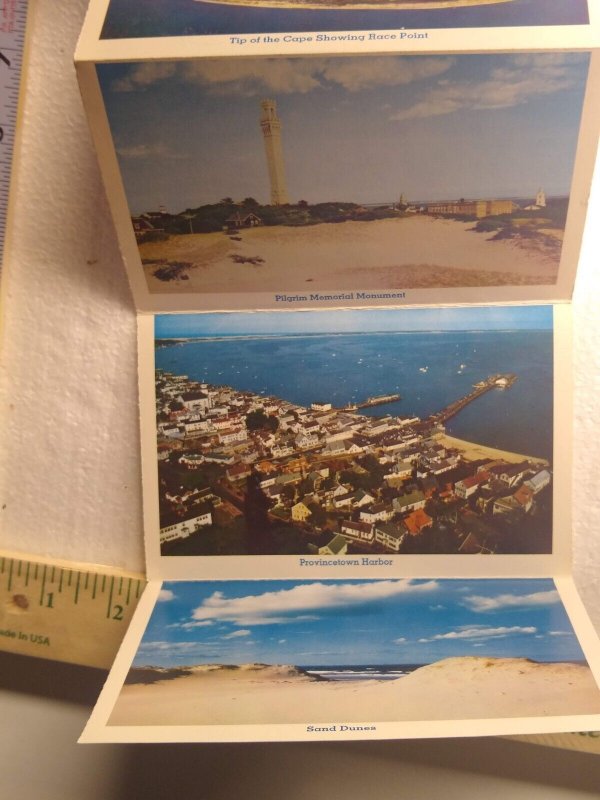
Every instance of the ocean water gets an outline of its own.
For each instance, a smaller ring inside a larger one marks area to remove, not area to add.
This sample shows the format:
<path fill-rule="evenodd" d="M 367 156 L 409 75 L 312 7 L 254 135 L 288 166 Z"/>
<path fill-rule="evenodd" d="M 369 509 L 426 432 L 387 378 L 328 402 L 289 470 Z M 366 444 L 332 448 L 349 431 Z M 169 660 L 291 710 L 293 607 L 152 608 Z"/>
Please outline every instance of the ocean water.
<path fill-rule="evenodd" d="M 406 676 L 417 669 L 423 666 L 423 664 L 401 664 L 399 665 L 376 665 L 328 666 L 307 666 L 303 667 L 308 673 L 331 681 L 389 680 L 395 680 Z"/>
<path fill-rule="evenodd" d="M 471 27 L 588 24 L 587 0 L 513 0 L 509 3 L 440 9 L 410 10 L 342 10 L 287 8 L 264 8 L 200 2 L 195 0 L 120 0 L 111 0 L 101 38 L 122 38 L 253 33 L 270 33 L 296 31 L 366 31 L 390 29 L 467 28 Z"/>
<path fill-rule="evenodd" d="M 397 402 L 370 408 L 361 412 L 372 416 L 397 415 L 426 417 L 470 392 L 473 384 L 495 373 L 514 373 L 518 379 L 510 389 L 490 391 L 469 405 L 446 424 L 448 433 L 464 439 L 541 458 L 552 459 L 553 427 L 553 347 L 551 331 L 469 331 L 465 332 L 385 333 L 206 339 L 158 349 L 156 353 L 156 367 L 178 374 L 185 374 L 193 379 L 279 397 L 307 407 L 314 401 L 329 402 L 336 406 L 360 402 L 372 396 L 398 392 L 402 398 Z"/>

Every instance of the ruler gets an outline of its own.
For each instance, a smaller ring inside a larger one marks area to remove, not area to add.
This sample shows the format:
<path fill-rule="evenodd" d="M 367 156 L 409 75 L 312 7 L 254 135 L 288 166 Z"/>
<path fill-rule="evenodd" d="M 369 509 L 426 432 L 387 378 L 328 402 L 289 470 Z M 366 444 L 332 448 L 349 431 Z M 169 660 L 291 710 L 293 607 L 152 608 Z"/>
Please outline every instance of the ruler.
<path fill-rule="evenodd" d="M 28 5 L 26 0 L 0 0 L 0 252 L 4 255 L 9 205 L 9 193 L 16 134 L 22 69 L 24 57 L 27 14 Z"/>
<path fill-rule="evenodd" d="M 88 564 L 76 564 L 0 552 L 0 649 L 13 653 L 102 668 L 111 666 L 146 582 L 142 575 Z"/>

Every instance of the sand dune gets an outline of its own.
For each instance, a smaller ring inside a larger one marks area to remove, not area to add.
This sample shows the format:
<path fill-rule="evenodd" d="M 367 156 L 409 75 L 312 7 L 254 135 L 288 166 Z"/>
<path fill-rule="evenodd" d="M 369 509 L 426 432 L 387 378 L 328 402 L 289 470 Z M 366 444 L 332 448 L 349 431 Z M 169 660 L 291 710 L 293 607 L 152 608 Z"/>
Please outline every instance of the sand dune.
<path fill-rule="evenodd" d="M 405 677 L 394 680 L 322 681 L 293 666 L 252 664 L 235 667 L 212 665 L 184 668 L 189 674 L 174 679 L 124 685 L 109 721 L 109 725 L 185 725 L 362 722 L 495 718 L 600 713 L 600 693 L 587 666 L 568 663 L 549 664 L 516 658 L 459 657 L 446 659 L 421 668 Z"/>
<path fill-rule="evenodd" d="M 158 264 L 146 264 L 144 268 L 150 292 L 173 292 L 314 292 L 326 290 L 355 290 L 490 286 L 556 283 L 559 247 L 550 253 L 539 247 L 534 240 L 491 240 L 491 234 L 473 232 L 473 224 L 420 215 L 408 218 L 295 227 L 259 227 L 242 231 L 238 242 L 223 233 L 200 234 L 170 237 L 167 241 L 141 244 L 140 253 L 143 260 L 166 260 L 191 263 L 185 280 L 162 281 L 154 276 Z M 235 263 L 234 259 L 264 259 L 259 263 Z"/>

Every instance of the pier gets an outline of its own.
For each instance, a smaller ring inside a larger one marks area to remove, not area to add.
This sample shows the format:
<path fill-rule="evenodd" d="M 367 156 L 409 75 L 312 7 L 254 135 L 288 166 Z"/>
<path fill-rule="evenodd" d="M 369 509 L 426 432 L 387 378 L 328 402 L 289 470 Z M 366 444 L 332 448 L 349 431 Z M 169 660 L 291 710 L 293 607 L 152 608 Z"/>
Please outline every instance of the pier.
<path fill-rule="evenodd" d="M 393 394 L 389 394 L 371 397 L 367 398 L 366 400 L 359 403 L 349 404 L 340 409 L 344 411 L 354 411 L 375 406 L 386 404 L 399 401 L 402 398 L 400 394 L 395 393 Z"/>
<path fill-rule="evenodd" d="M 450 404 L 440 411 L 428 417 L 427 421 L 433 424 L 444 423 L 458 413 L 470 403 L 487 392 L 497 388 L 500 389 L 506 389 L 511 387 L 517 379 L 517 376 L 513 374 L 496 374 L 490 376 L 486 379 L 473 385 L 473 391 L 456 401 Z"/>

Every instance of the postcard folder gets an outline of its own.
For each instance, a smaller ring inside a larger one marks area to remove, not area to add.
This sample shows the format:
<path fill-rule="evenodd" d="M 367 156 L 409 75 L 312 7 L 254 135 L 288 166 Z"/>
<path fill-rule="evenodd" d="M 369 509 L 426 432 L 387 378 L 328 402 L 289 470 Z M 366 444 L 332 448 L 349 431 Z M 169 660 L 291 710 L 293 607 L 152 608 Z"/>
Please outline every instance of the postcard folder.
<path fill-rule="evenodd" d="M 153 4 L 153 11 L 132 0 L 93 1 L 77 51 L 77 70 L 137 308 L 147 312 L 534 301 L 566 301 L 571 297 L 597 141 L 600 97 L 597 59 L 600 7 L 598 2 L 549 3 L 544 0 L 458 3 L 381 3 L 381 9 L 308 7 L 276 9 L 277 2 L 249 7 L 244 2 Z M 290 28 L 275 33 L 273 17 Z"/>
<path fill-rule="evenodd" d="M 598 133 L 598 2 L 497 2 L 302 5 L 172 2 L 136 10 L 136 0 L 93 0 L 76 54 L 79 78 L 138 314 L 145 547 L 149 583 L 82 741 L 204 741 L 319 740 L 539 733 L 600 728 L 600 648 L 573 584 L 570 547 L 571 405 L 570 305 Z"/>
<path fill-rule="evenodd" d="M 570 577 L 570 433 L 554 421 L 569 419 L 569 307 L 564 305 L 319 311 L 146 316 L 140 318 L 140 369 L 147 567 L 151 585 L 139 608 L 83 741 L 226 741 L 417 737 L 547 732 L 597 728 L 600 723 L 599 646 Z M 363 397 L 367 385 L 388 391 Z"/>

